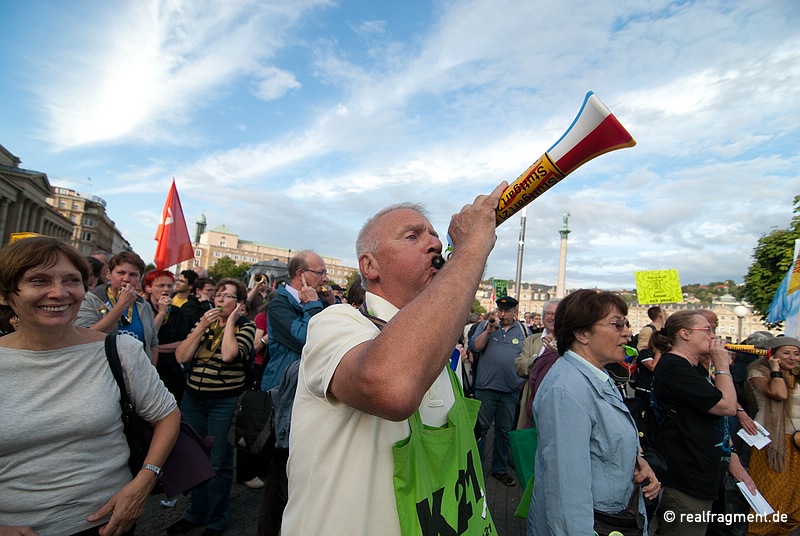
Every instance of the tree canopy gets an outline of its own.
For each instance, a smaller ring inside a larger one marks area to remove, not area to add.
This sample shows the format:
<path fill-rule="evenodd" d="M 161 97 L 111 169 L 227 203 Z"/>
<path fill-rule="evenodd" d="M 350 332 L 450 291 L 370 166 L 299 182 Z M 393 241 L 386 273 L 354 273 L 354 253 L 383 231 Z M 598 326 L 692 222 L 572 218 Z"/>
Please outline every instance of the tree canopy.
<path fill-rule="evenodd" d="M 765 315 L 778 287 L 792 264 L 795 240 L 800 239 L 800 194 L 794 198 L 794 215 L 788 229 L 779 229 L 773 228 L 771 232 L 762 236 L 754 250 L 753 256 L 754 260 L 745 277 L 745 283 L 744 296 L 759 314 Z"/>
<path fill-rule="evenodd" d="M 218 260 L 212 267 L 208 269 L 209 277 L 218 282 L 220 279 L 229 277 L 241 280 L 245 273 L 250 269 L 251 265 L 248 263 L 242 263 L 237 265 L 235 261 L 228 256 L 225 256 Z"/>

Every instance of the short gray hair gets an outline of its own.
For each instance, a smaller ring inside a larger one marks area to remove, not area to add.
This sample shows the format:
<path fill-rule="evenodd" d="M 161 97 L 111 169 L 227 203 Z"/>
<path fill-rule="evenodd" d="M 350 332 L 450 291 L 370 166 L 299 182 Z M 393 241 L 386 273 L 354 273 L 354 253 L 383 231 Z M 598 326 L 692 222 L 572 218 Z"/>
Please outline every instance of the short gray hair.
<path fill-rule="evenodd" d="M 412 210 L 417 212 L 429 220 L 428 212 L 422 204 L 406 202 L 391 205 L 381 210 L 366 221 L 363 225 L 357 236 L 356 247 L 356 258 L 358 263 L 363 255 L 367 253 L 373 253 L 378 249 L 379 245 L 378 221 L 385 215 L 393 211 L 405 209 Z M 362 283 L 365 289 L 367 282 L 366 277 L 360 271 L 360 266 L 359 271 Z"/>
<path fill-rule="evenodd" d="M 558 303 L 562 301 L 563 298 L 552 298 L 544 303 L 542 307 L 542 315 L 543 315 L 546 309 L 552 306 L 557 306 Z"/>

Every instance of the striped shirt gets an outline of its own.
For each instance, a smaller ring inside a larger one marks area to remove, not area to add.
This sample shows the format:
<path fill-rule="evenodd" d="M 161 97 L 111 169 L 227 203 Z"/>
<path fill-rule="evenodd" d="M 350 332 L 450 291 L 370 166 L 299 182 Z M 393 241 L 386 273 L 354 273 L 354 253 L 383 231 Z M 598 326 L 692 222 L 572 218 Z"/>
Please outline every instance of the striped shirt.
<path fill-rule="evenodd" d="M 227 363 L 223 362 L 221 355 L 221 343 L 225 328 L 207 330 L 203 336 L 191 362 L 191 368 L 187 383 L 187 391 L 197 398 L 221 398 L 237 396 L 245 389 L 246 381 L 246 362 L 252 358 L 253 343 L 256 329 L 255 324 L 241 316 L 237 321 L 235 326 L 238 349 L 238 356 L 233 362 Z"/>

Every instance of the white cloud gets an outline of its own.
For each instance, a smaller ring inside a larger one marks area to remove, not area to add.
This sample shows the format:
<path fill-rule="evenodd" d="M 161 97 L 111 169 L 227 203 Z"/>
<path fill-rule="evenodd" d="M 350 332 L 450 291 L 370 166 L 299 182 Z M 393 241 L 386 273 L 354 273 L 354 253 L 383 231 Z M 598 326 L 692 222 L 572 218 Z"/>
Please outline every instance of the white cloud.
<path fill-rule="evenodd" d="M 278 99 L 290 90 L 294 89 L 298 89 L 302 86 L 296 79 L 292 73 L 273 67 L 266 67 L 258 70 L 254 73 L 255 83 L 255 87 L 254 92 L 257 98 L 264 100 L 273 100 Z"/>
<path fill-rule="evenodd" d="M 277 98 L 281 92 L 296 87 L 285 71 L 255 66 L 285 45 L 280 38 L 304 12 L 330 3 L 325 0 L 285 3 L 262 2 L 253 0 L 233 3 L 151 0 L 147 2 L 127 2 L 104 6 L 91 23 L 101 29 L 87 34 L 84 26 L 73 29 L 80 46 L 64 51 L 54 51 L 54 59 L 48 67 L 47 85 L 39 90 L 50 122 L 50 135 L 56 146 L 71 147 L 130 138 L 146 141 L 169 139 L 173 144 L 179 139 L 163 132 L 165 128 L 183 125 L 191 121 L 191 114 L 204 106 L 233 82 L 249 73 L 256 74 L 259 98 Z"/>
<path fill-rule="evenodd" d="M 633 270 L 677 267 L 685 283 L 742 276 L 756 239 L 772 226 L 786 226 L 800 184 L 798 142 L 800 87 L 800 44 L 795 25 L 800 6 L 791 1 L 693 2 L 516 2 L 509 0 L 440 1 L 431 5 L 436 18 L 428 21 L 412 10 L 399 19 L 390 9 L 351 10 L 324 1 L 231 3 L 130 3 L 110 16 L 103 9 L 85 38 L 56 58 L 66 66 L 44 79 L 50 133 L 56 144 L 83 159 L 118 156 L 89 150 L 95 145 L 117 153 L 132 151 L 125 164 L 96 166 L 110 179 L 102 195 L 118 203 L 136 194 L 160 211 L 169 177 L 177 176 L 187 214 L 205 210 L 211 225 L 226 223 L 246 238 L 287 247 L 310 247 L 352 261 L 352 244 L 359 225 L 375 209 L 400 200 L 425 201 L 437 227 L 444 236 L 450 215 L 503 179 L 513 180 L 563 134 L 587 90 L 595 90 L 639 142 L 637 146 L 589 162 L 529 206 L 524 280 L 555 282 L 562 212 L 572 213 L 568 273 L 569 286 L 632 286 Z M 518 216 L 500 227 L 487 275 L 514 278 L 519 227 Z"/>

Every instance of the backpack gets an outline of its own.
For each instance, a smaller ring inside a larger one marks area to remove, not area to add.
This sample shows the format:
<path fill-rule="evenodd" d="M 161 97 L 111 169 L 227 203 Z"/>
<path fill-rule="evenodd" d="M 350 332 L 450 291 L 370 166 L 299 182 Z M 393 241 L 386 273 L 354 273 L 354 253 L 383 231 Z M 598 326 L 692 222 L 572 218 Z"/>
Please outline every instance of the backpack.
<path fill-rule="evenodd" d="M 258 454 L 267 443 L 272 433 L 274 414 L 272 398 L 268 392 L 245 390 L 240 396 L 235 407 L 227 439 L 230 445 L 253 454 Z"/>
<path fill-rule="evenodd" d="M 646 349 L 639 352 L 636 365 L 630 378 L 630 382 L 632 386 L 649 390 L 652 379 L 652 372 L 644 367 L 641 363 L 642 359 L 648 355 L 652 356 L 652 350 Z M 651 323 L 643 327 L 641 331 L 633 337 L 628 345 L 634 348 L 637 348 L 639 340 L 639 336 L 644 329 L 650 327 L 654 334 L 657 330 L 656 327 Z"/>
<path fill-rule="evenodd" d="M 637 348 L 639 339 L 639 335 L 641 334 L 641 330 L 640 332 L 633 336 L 631 340 L 628 344 L 628 346 L 630 346 L 634 348 Z M 655 327 L 652 323 L 650 323 L 645 326 L 641 329 L 643 330 L 648 327 L 652 328 L 654 333 L 657 331 Z"/>

